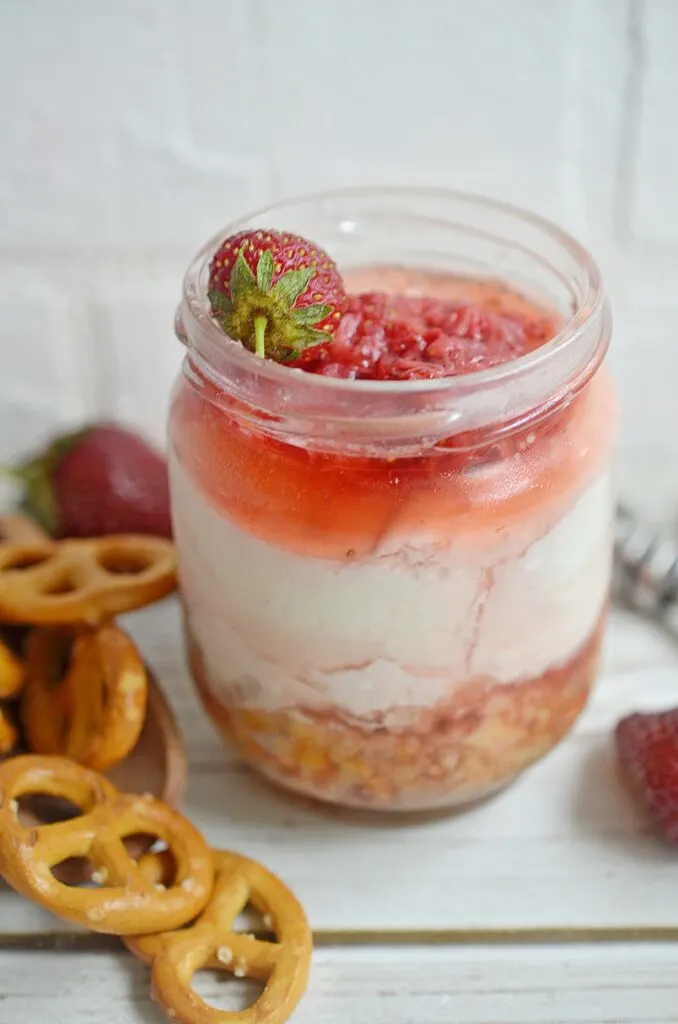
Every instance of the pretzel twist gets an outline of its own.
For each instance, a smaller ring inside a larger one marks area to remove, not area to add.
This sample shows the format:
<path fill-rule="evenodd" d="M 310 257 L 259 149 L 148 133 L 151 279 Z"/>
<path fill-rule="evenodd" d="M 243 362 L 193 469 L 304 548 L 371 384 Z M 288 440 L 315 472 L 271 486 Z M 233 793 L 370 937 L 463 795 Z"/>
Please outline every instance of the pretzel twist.
<path fill-rule="evenodd" d="M 154 996 L 169 1016 L 181 1024 L 281 1024 L 288 1019 L 305 991 L 312 949 L 312 936 L 302 907 L 280 879 L 258 863 L 227 851 L 214 851 L 215 883 L 211 900 L 193 924 L 187 929 L 125 940 L 129 949 L 151 965 Z M 210 1007 L 192 988 L 193 974 L 204 968 L 223 970 L 241 977 L 257 978 L 266 982 L 264 989 L 254 1004 L 242 1011 L 225 1011 Z M 235 919 L 249 902 L 260 912 L 275 934 L 274 943 L 232 930 Z M 152 854 L 142 859 L 141 867 L 152 878 L 163 878 L 163 860 Z"/>
<path fill-rule="evenodd" d="M 50 536 L 30 519 L 22 515 L 16 514 L 0 515 L 0 548 L 13 544 L 23 544 L 50 543 Z"/>
<path fill-rule="evenodd" d="M 106 624 L 95 629 L 84 627 L 75 630 L 64 627 L 45 627 L 32 630 L 26 642 L 26 683 L 21 700 L 21 718 L 28 746 L 34 753 L 66 756 L 88 767 L 104 772 L 124 759 L 134 749 L 143 728 L 148 698 L 147 673 L 140 655 L 132 641 L 120 627 L 114 624 Z"/>
<path fill-rule="evenodd" d="M 9 710 L 0 706 L 0 756 L 6 755 L 12 752 L 17 745 L 19 737 L 18 732 L 13 716 Z"/>
<path fill-rule="evenodd" d="M 63 758 L 28 755 L 13 758 L 0 764 L 0 874 L 17 891 L 67 921 L 100 932 L 122 935 L 138 935 L 182 926 L 199 914 L 211 896 L 214 870 L 210 852 L 199 832 L 177 812 L 151 797 L 120 794 L 102 775 Z M 174 866 L 173 876 L 166 887 L 154 882 L 123 845 L 126 838 L 140 834 L 156 836 L 168 846 Z M 20 823 L 20 799 L 44 795 L 70 801 L 82 810 L 82 815 L 52 824 L 29 828 Z M 79 888 L 60 883 L 55 877 L 52 868 L 73 857 L 88 858 L 101 882 L 101 889 Z"/>
<path fill-rule="evenodd" d="M 0 621 L 32 624 L 57 624 L 86 623 L 95 625 L 106 619 L 155 602 L 173 591 L 176 585 L 176 564 L 173 546 L 168 540 L 150 536 L 120 535 L 92 539 L 55 541 L 40 539 L 30 542 L 0 542 Z"/>

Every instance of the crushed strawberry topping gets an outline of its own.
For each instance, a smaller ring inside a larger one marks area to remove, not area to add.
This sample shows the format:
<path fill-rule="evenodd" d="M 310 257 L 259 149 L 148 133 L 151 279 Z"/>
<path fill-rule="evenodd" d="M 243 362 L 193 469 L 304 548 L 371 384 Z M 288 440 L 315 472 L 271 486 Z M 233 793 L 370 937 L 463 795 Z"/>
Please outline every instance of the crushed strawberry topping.
<path fill-rule="evenodd" d="M 381 380 L 427 379 L 465 374 L 503 364 L 535 350 L 553 337 L 557 330 L 554 320 L 537 312 L 532 314 L 492 310 L 476 304 L 434 298 L 392 295 L 381 292 L 366 292 L 349 296 L 348 305 L 334 334 L 328 342 L 305 349 L 291 365 L 311 373 L 332 377 Z"/>

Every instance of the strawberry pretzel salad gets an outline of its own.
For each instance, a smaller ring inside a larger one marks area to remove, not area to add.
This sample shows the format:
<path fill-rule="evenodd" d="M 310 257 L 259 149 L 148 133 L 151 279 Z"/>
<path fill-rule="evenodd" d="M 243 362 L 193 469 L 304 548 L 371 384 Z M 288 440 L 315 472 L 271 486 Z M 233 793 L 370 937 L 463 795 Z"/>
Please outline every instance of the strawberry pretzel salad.
<path fill-rule="evenodd" d="M 595 266 L 578 244 L 554 227 L 508 206 L 451 193 L 349 190 L 279 206 L 223 232 L 203 249 L 188 272 L 176 329 L 188 350 L 170 414 L 170 471 L 174 529 L 192 671 L 207 711 L 241 757 L 271 779 L 314 798 L 367 809 L 420 810 L 471 802 L 507 784 L 566 735 L 584 707 L 596 674 L 610 581 L 613 497 L 609 472 L 617 419 L 614 390 L 603 364 L 611 323 Z"/>

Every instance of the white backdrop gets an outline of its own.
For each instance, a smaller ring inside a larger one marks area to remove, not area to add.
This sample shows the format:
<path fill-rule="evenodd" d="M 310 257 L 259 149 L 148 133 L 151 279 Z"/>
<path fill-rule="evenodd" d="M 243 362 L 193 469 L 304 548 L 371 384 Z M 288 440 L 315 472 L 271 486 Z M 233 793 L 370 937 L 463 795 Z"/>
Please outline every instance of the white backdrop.
<path fill-rule="evenodd" d="M 117 0 L 0 0 L 0 458 L 7 458 L 40 439 L 55 424 L 100 414 L 118 414 L 162 439 L 166 395 L 181 355 L 171 329 L 183 269 L 199 242 L 233 216 L 279 196 L 346 183 L 383 182 L 431 183 L 481 191 L 527 205 L 580 235 L 600 260 L 613 296 L 617 325 L 612 356 L 625 407 L 622 454 L 626 466 L 678 458 L 678 68 L 678 3 L 671 0 Z"/>

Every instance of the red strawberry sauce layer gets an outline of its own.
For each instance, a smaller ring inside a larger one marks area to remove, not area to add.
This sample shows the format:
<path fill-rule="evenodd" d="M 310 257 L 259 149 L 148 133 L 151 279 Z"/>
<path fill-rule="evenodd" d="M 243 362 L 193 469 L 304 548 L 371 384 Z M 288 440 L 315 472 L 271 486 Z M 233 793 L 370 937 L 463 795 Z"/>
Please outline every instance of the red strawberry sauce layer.
<path fill-rule="evenodd" d="M 376 290 L 349 296 L 349 304 L 330 342 L 305 349 L 301 357 L 292 365 L 312 373 L 338 378 L 385 380 L 427 379 L 464 374 L 491 368 L 516 359 L 536 349 L 553 337 L 557 329 L 554 319 L 533 310 L 511 311 L 487 308 L 478 303 L 423 296 L 395 295 Z"/>

